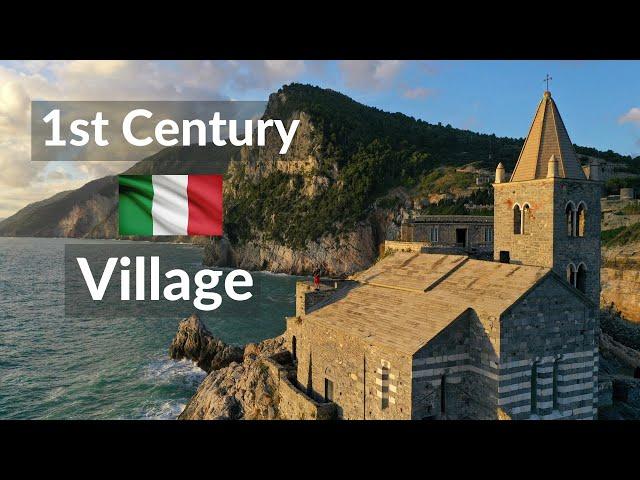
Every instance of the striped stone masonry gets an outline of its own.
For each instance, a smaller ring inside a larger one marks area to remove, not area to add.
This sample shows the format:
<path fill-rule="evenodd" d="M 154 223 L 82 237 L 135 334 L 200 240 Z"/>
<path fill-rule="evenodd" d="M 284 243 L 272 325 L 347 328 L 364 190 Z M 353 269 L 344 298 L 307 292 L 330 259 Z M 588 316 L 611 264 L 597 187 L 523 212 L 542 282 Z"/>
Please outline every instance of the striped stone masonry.
<path fill-rule="evenodd" d="M 412 366 L 412 377 L 420 382 L 428 382 L 434 387 L 440 387 L 443 377 L 447 384 L 460 384 L 470 375 L 480 375 L 496 382 L 498 386 L 497 405 L 514 419 L 593 419 L 597 413 L 597 395 L 598 351 L 573 352 L 558 356 L 549 356 L 536 359 L 537 373 L 536 389 L 537 411 L 533 412 L 531 402 L 532 374 L 533 360 L 524 360 L 508 362 L 502 364 L 491 362 L 482 366 L 472 365 L 470 356 L 466 353 L 446 356 L 414 359 Z M 556 398 L 554 406 L 554 365 L 557 361 Z"/>

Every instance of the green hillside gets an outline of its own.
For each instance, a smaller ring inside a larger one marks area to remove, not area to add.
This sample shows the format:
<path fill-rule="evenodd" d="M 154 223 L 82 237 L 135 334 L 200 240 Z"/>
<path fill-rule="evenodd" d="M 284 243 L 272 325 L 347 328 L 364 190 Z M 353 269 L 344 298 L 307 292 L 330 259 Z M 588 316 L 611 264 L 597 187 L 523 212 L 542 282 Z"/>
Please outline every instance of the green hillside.
<path fill-rule="evenodd" d="M 302 247 L 306 241 L 316 239 L 326 232 L 339 233 L 351 229 L 356 222 L 366 217 L 374 201 L 396 186 L 415 191 L 427 191 L 430 183 L 438 181 L 436 169 L 443 166 L 460 166 L 474 162 L 491 170 L 501 161 L 509 171 L 514 168 L 524 140 L 477 133 L 415 119 L 401 113 L 390 113 L 361 104 L 338 92 L 308 85 L 290 84 L 270 98 L 264 117 L 290 119 L 299 111 L 308 114 L 315 128 L 312 141 L 318 143 L 317 154 L 321 161 L 321 167 L 315 174 L 329 179 L 329 186 L 312 199 L 302 195 L 298 187 L 305 183 L 302 174 L 276 172 L 258 182 L 242 177 L 235 179 L 238 195 L 227 200 L 226 231 L 234 242 L 252 241 L 257 236 L 295 247 Z M 591 148 L 576 147 L 580 153 L 614 159 L 620 162 L 632 160 L 611 152 L 601 152 Z M 465 209 L 460 205 L 442 205 L 443 211 L 458 212 Z M 466 182 L 464 178 L 451 177 L 453 186 Z"/>

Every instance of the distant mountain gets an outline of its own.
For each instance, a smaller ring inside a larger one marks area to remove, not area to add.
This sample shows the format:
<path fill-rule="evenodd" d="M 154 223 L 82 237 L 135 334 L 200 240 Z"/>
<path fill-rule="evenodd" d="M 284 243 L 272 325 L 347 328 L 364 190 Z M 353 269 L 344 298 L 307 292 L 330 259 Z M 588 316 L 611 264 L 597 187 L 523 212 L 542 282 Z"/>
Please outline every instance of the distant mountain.
<path fill-rule="evenodd" d="M 74 237 L 113 238 L 117 236 L 117 176 L 108 176 L 90 182 L 76 190 L 61 192 L 45 200 L 33 203 L 0 222 L 0 236 Z M 231 156 L 239 150 L 236 146 L 218 147 L 211 146 L 201 147 L 190 146 L 167 148 L 137 163 L 124 173 L 135 174 L 176 174 L 199 173 L 222 173 L 226 171 Z"/>

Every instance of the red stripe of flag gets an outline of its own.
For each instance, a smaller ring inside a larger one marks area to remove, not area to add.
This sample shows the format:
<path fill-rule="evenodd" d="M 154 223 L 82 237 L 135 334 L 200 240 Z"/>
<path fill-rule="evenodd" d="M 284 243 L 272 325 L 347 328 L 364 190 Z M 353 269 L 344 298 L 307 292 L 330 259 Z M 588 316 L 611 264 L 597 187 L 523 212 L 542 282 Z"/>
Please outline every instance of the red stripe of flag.
<path fill-rule="evenodd" d="M 205 235 L 222 236 L 223 228 L 222 179 L 222 175 L 189 175 L 187 187 L 188 205 L 188 235 Z"/>

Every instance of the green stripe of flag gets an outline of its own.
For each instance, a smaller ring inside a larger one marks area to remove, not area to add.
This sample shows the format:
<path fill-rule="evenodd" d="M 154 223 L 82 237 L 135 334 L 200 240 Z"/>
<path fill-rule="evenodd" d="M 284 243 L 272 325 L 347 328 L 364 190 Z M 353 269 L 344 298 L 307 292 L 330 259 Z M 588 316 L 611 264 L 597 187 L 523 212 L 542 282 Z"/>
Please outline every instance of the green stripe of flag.
<path fill-rule="evenodd" d="M 154 195 L 152 177 L 151 175 L 119 175 L 119 235 L 138 235 L 149 236 L 153 235 L 152 204 Z"/>

